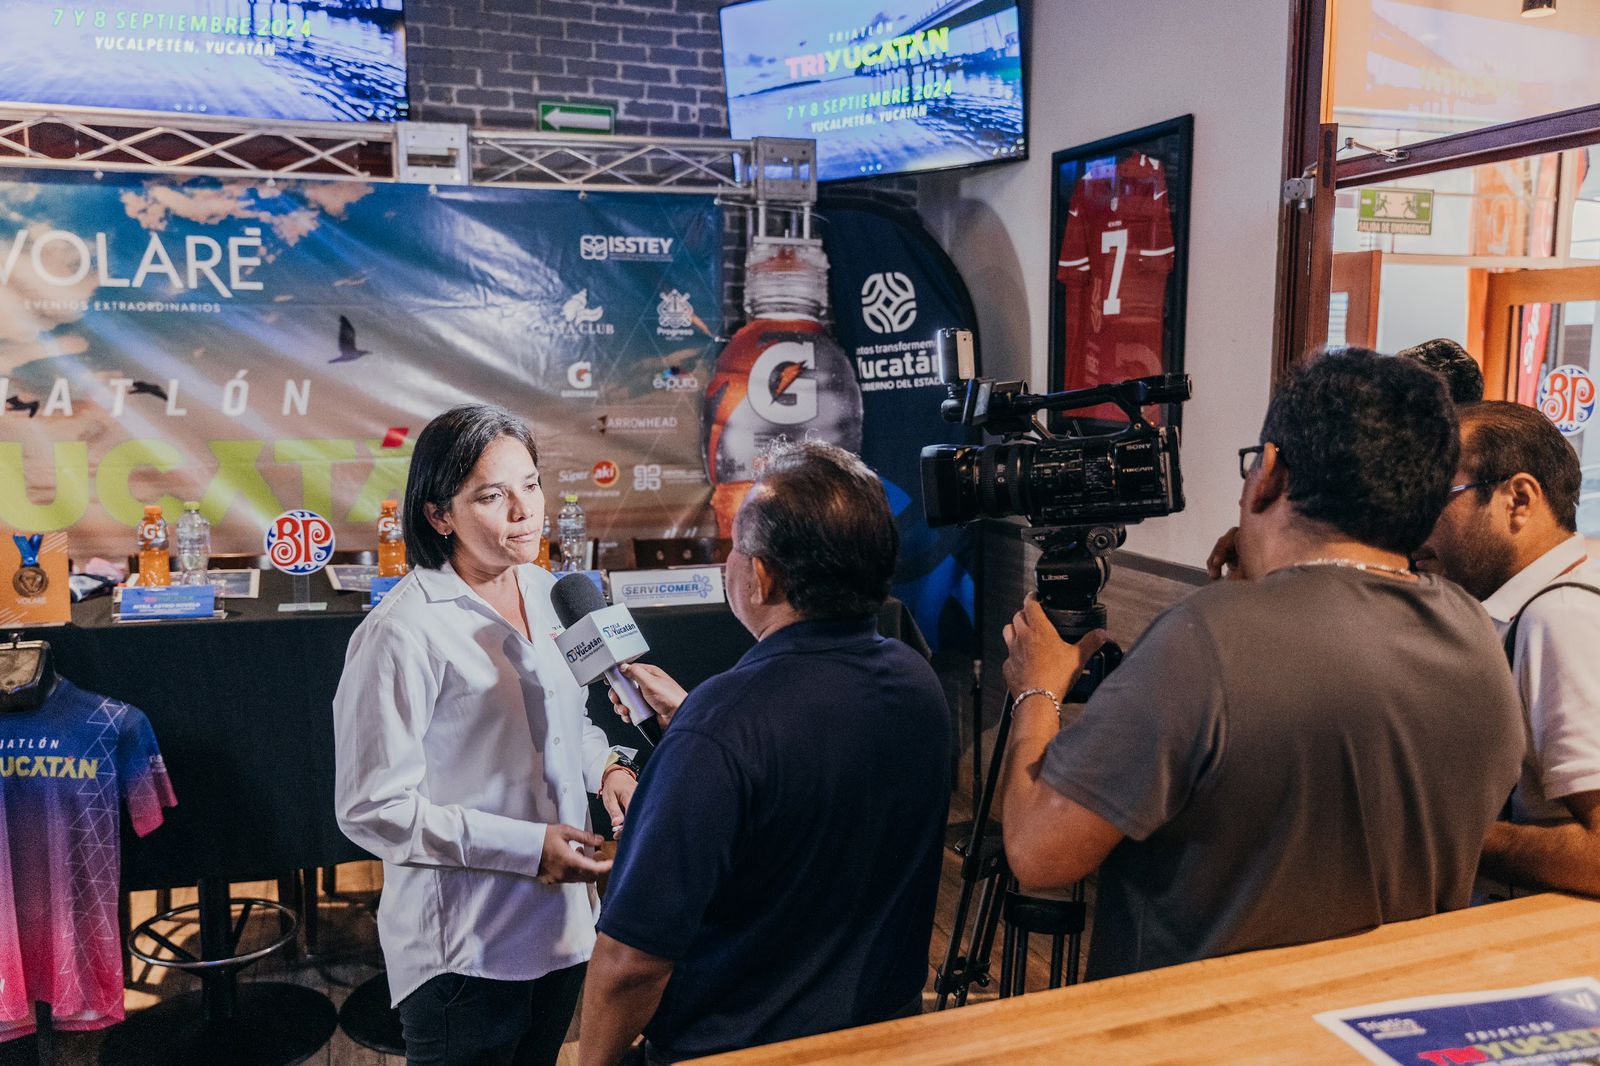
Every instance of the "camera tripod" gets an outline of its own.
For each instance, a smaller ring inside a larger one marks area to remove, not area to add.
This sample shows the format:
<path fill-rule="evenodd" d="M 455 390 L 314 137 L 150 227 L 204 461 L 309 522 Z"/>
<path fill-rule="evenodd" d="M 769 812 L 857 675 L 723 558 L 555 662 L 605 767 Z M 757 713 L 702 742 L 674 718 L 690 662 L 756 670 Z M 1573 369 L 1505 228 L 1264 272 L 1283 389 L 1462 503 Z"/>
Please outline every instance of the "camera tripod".
<path fill-rule="evenodd" d="M 934 980 L 938 1009 L 945 1009 L 953 996 L 956 1006 L 964 1005 L 973 983 L 986 987 L 991 983 L 990 961 L 1000 921 L 1006 922 L 998 993 L 1002 998 L 1023 993 L 1029 935 L 1037 934 L 1051 937 L 1050 988 L 1059 987 L 1065 974 L 1075 981 L 1087 913 L 1082 881 L 1073 886 L 1067 900 L 1023 895 L 1006 863 L 1002 838 L 988 827 L 1013 718 L 1013 700 L 1008 693 L 996 731 L 994 747 L 968 841 L 955 847 L 962 860 L 962 886 L 946 956 Z M 1124 542 L 1126 528 L 1116 525 L 1030 529 L 1024 534 L 1043 551 L 1035 569 L 1035 587 L 1047 616 L 1063 639 L 1073 643 L 1106 624 L 1106 609 L 1097 599 L 1111 573 L 1106 555 Z M 1122 658 L 1121 648 L 1109 641 L 1092 658 L 1063 702 L 1083 702 Z M 982 886 L 971 942 L 963 952 L 968 914 Z"/>

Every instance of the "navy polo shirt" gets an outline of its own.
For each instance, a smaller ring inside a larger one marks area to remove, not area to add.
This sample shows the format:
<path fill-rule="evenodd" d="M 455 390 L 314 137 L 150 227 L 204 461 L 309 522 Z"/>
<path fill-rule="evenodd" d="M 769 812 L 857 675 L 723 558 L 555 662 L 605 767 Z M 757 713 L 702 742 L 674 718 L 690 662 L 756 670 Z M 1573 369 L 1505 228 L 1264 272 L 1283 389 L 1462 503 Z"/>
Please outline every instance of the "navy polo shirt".
<path fill-rule="evenodd" d="M 650 759 L 631 804 L 599 922 L 600 931 L 643 952 L 675 961 L 674 971 L 646 1036 L 667 1058 L 688 1058 L 884 1020 L 911 1002 L 925 984 L 950 785 L 950 729 L 943 692 L 928 662 L 901 641 L 880 637 L 871 618 L 796 622 L 763 639 L 730 670 L 703 683 L 688 697 Z"/>

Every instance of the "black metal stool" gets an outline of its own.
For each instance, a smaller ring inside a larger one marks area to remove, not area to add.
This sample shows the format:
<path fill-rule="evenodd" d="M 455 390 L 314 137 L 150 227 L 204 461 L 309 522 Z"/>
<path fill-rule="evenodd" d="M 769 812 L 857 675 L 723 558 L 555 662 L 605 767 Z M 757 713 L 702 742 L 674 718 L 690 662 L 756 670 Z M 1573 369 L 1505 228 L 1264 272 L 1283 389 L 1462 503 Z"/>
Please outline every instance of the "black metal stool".
<path fill-rule="evenodd" d="M 330 999 L 315 990 L 284 982 L 237 982 L 240 969 L 288 946 L 298 934 L 299 918 L 293 909 L 277 901 L 249 898 L 231 899 L 227 882 L 202 878 L 198 884 L 199 902 L 167 910 L 133 928 L 128 938 L 129 953 L 145 963 L 198 974 L 202 987 L 139 1012 L 109 1030 L 98 1060 L 105 1066 L 208 1066 L 225 1062 L 237 1066 L 292 1066 L 304 1061 L 327 1043 L 337 1025 L 337 1014 Z M 276 938 L 260 949 L 237 955 L 239 940 L 252 913 L 261 908 L 287 919 Z M 198 957 L 155 928 L 191 911 L 198 915 L 201 951 Z M 149 951 L 140 945 L 141 937 L 151 942 Z"/>
<path fill-rule="evenodd" d="M 1083 934 L 1086 927 L 1087 907 L 1084 896 L 1084 884 L 1080 881 L 1073 886 L 1071 898 L 1065 900 L 1028 896 L 1012 888 L 1005 892 L 1003 914 L 1005 925 L 999 986 L 999 996 L 1022 995 L 1026 990 L 1026 969 L 1029 934 L 1037 934 L 1051 937 L 1049 988 L 1059 988 L 1064 983 L 1076 983 Z"/>
<path fill-rule="evenodd" d="M 399 1011 L 390 1006 L 390 993 L 386 971 L 381 971 L 354 989 L 345 1000 L 338 1013 L 338 1025 L 354 1042 L 387 1055 L 405 1055 L 405 1045 Z"/>

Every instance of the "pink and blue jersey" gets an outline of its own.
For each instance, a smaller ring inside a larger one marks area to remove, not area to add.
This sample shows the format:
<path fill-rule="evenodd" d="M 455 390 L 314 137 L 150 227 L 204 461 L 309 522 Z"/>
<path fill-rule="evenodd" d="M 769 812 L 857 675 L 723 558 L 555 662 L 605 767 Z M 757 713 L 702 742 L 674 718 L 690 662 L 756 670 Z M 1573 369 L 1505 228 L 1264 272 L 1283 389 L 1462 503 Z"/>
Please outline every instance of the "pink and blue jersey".
<path fill-rule="evenodd" d="M 61 679 L 47 700 L 34 711 L 0 713 L 0 1042 L 32 1032 L 34 1001 L 51 1003 L 54 1024 L 61 1029 L 95 1029 L 123 1019 L 123 978 L 118 917 L 120 862 L 119 804 L 126 801 L 135 833 L 144 836 L 162 823 L 163 810 L 176 802 L 152 729 L 144 714 L 127 704 L 86 692 Z"/>

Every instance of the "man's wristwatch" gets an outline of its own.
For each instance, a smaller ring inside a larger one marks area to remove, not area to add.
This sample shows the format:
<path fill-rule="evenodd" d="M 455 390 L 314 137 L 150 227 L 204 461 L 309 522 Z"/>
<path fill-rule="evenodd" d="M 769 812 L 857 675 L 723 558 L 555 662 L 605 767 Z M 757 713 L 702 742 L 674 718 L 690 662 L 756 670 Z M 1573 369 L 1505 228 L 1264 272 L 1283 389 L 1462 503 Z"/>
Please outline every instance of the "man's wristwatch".
<path fill-rule="evenodd" d="M 609 754 L 601 776 L 602 788 L 606 777 L 614 770 L 621 770 L 628 773 L 638 780 L 640 767 L 626 754 L 620 751 L 613 750 Z"/>

